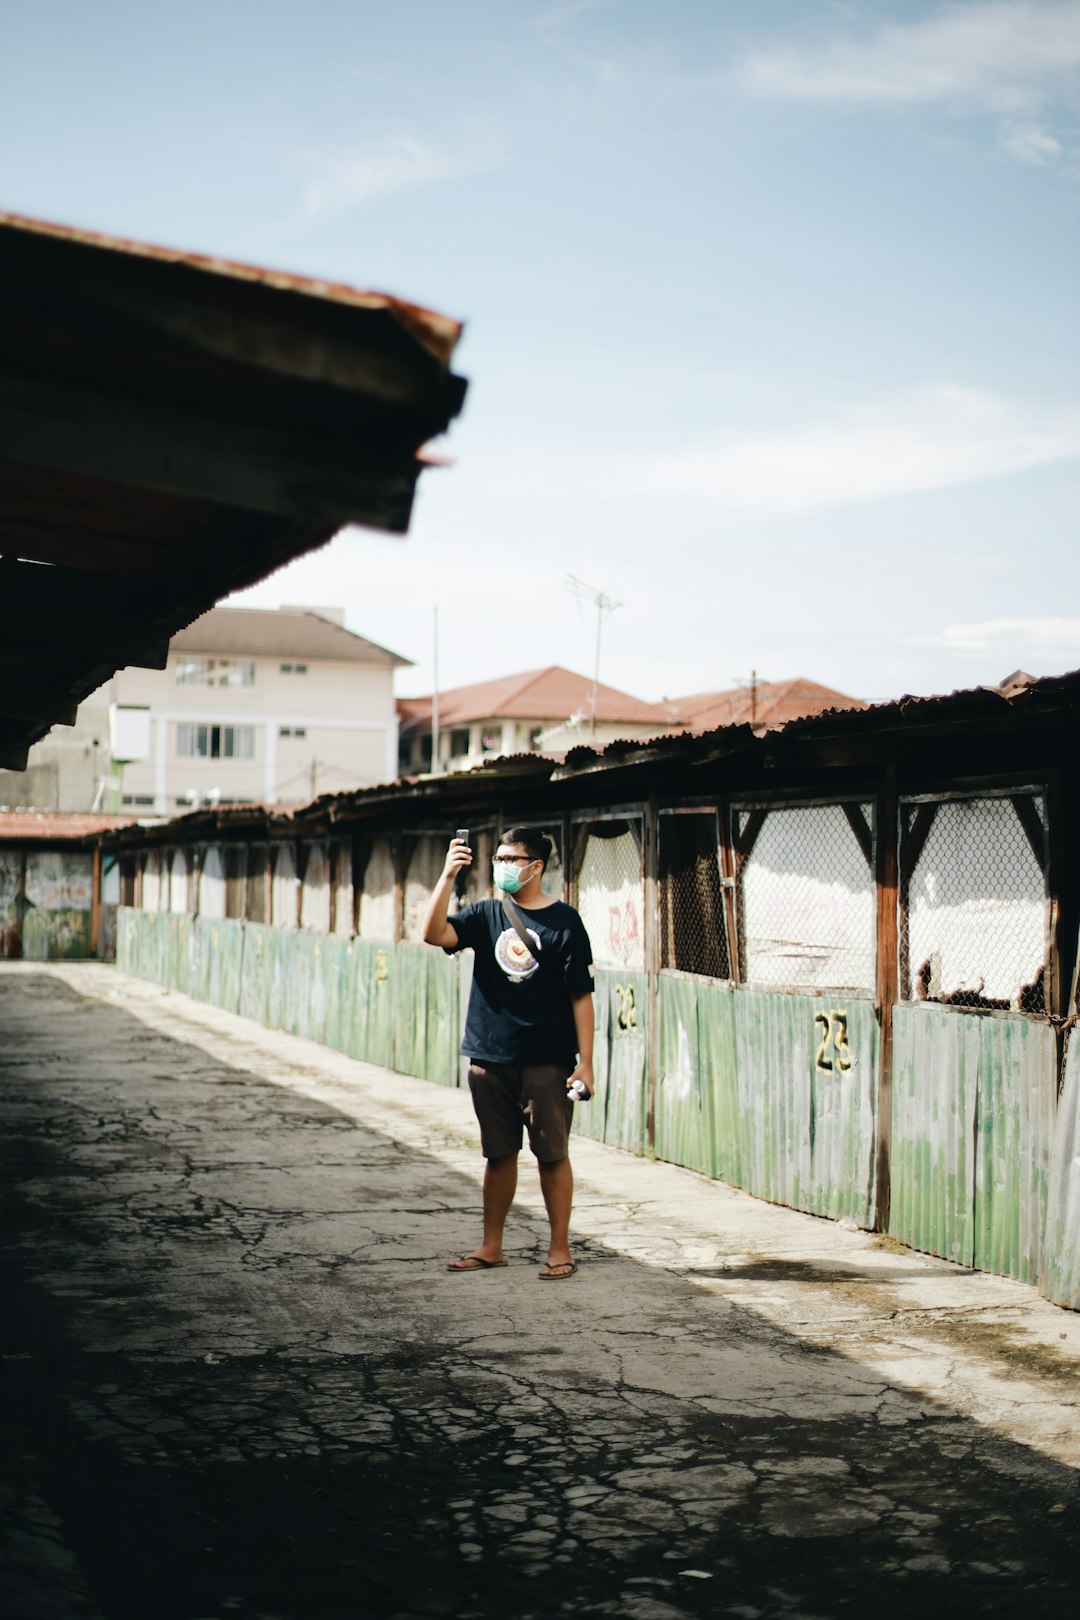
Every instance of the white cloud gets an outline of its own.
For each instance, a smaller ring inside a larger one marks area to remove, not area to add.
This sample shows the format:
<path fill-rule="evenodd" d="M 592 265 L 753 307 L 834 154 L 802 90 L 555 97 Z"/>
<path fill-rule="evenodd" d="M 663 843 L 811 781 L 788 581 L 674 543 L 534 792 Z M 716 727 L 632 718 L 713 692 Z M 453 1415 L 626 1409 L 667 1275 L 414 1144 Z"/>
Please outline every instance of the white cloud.
<path fill-rule="evenodd" d="M 1029 618 L 1018 617 L 992 619 L 979 622 L 949 625 L 938 635 L 913 638 L 920 643 L 939 646 L 958 653 L 979 653 L 1005 645 L 1010 649 L 1012 658 L 1021 662 L 1030 655 L 1080 659 L 1080 618 L 1056 617 Z"/>
<path fill-rule="evenodd" d="M 951 5 L 935 15 L 909 23 L 884 25 L 865 38 L 837 38 L 820 47 L 800 50 L 792 47 L 758 51 L 745 58 L 740 75 L 744 84 L 760 94 L 791 100 L 862 103 L 959 103 L 1006 114 L 1039 105 L 1047 91 L 1080 63 L 1080 7 L 1055 0 L 993 0 L 989 3 Z"/>
<path fill-rule="evenodd" d="M 302 201 L 302 215 L 309 221 L 340 215 L 375 198 L 448 179 L 469 171 L 472 164 L 443 150 L 430 146 L 408 135 L 398 136 L 318 160 L 315 173 L 308 181 Z"/>
<path fill-rule="evenodd" d="M 890 402 L 861 407 L 833 419 L 778 432 L 729 434 L 712 442 L 646 458 L 611 481 L 612 493 L 657 493 L 697 497 L 731 513 L 761 518 L 792 516 L 830 507 L 871 502 L 993 478 L 1080 455 L 1080 411 L 1026 407 L 983 391 L 941 385 Z"/>
<path fill-rule="evenodd" d="M 1044 128 L 1037 125 L 1022 124 L 1018 125 L 1004 125 L 999 132 L 999 143 L 1005 152 L 1019 161 L 1038 166 L 1045 166 L 1057 162 L 1063 155 L 1064 149 L 1061 143 Z"/>

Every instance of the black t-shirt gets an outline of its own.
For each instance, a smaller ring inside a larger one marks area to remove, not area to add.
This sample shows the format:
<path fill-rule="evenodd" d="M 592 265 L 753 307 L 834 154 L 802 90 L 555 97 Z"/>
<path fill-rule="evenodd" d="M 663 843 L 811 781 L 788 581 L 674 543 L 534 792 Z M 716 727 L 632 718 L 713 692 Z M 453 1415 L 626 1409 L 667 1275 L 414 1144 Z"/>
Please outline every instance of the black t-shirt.
<path fill-rule="evenodd" d="M 473 948 L 475 961 L 472 986 L 461 1053 L 483 1063 L 566 1063 L 572 1069 L 579 1054 L 571 1000 L 593 992 L 592 953 L 588 935 L 577 911 L 561 901 L 539 909 L 518 908 L 526 930 L 536 938 L 543 965 L 529 955 L 498 900 L 490 899 L 469 905 L 449 919 L 459 939 L 456 949 Z"/>

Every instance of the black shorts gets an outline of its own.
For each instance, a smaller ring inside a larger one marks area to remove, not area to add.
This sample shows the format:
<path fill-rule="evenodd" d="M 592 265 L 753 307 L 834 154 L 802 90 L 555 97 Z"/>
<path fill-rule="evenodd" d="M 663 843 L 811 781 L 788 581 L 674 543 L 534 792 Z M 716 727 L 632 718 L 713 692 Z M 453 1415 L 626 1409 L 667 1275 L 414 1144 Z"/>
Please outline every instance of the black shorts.
<path fill-rule="evenodd" d="M 530 1149 L 540 1163 L 555 1163 L 569 1156 L 569 1131 L 574 1107 L 566 1092 L 566 1082 L 573 1069 L 573 1064 L 526 1064 L 506 1065 L 484 1064 L 470 1059 L 468 1080 L 481 1133 L 482 1152 L 489 1161 L 520 1152 L 523 1128 L 527 1128 Z"/>

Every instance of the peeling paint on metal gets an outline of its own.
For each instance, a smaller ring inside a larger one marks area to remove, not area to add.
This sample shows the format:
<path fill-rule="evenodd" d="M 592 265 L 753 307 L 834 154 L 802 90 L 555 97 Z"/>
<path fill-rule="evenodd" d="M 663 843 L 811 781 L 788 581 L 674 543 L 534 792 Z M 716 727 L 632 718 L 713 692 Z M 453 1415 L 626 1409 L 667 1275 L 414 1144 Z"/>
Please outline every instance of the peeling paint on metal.
<path fill-rule="evenodd" d="M 1049 1300 L 1080 1311 L 1080 1041 L 1074 1029 L 1066 1058 L 1063 1089 L 1057 1111 L 1050 1169 L 1043 1255 L 1039 1287 Z"/>
<path fill-rule="evenodd" d="M 1000 1017 L 926 1005 L 897 1007 L 894 1016 L 894 1054 L 891 1233 L 914 1246 L 956 1262 L 1036 1282 L 1047 1206 L 1050 1152 L 1056 1101 L 1056 1044 L 1052 1029 L 1042 1021 L 1020 1017 Z"/>

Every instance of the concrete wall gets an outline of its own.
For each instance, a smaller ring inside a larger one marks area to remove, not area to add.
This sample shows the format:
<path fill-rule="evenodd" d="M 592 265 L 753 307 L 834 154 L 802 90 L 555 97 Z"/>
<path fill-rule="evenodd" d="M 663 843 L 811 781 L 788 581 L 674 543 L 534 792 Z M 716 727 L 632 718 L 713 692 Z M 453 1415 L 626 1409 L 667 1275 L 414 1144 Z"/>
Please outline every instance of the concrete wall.
<path fill-rule="evenodd" d="M 93 853 L 89 850 L 11 845 L 0 850 L 0 956 L 33 960 L 83 958 L 91 955 Z"/>

